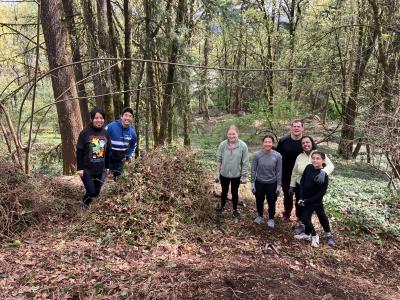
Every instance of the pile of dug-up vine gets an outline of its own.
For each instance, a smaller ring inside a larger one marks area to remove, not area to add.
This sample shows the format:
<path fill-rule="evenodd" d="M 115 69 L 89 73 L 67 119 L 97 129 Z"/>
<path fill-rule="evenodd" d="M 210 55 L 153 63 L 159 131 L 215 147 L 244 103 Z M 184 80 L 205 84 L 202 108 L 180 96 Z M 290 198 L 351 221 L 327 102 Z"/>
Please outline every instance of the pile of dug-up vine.
<path fill-rule="evenodd" d="M 95 200 L 89 209 L 81 210 L 78 200 L 83 192 L 81 181 L 76 177 L 76 185 L 66 185 L 63 178 L 56 178 L 30 177 L 23 174 L 9 162 L 0 159 L 0 167 L 3 171 L 0 181 L 0 234 L 9 236 L 20 232 L 34 224 L 42 222 L 57 222 L 60 218 L 73 221 L 80 234 L 94 235 L 104 242 L 108 242 L 122 239 L 133 245 L 152 246 L 160 240 L 172 237 L 178 228 L 184 229 L 190 224 L 198 224 L 210 217 L 212 208 L 209 199 L 209 185 L 204 168 L 190 151 L 174 148 L 162 148 L 148 153 L 134 162 L 126 165 L 126 174 L 116 182 L 108 179 L 99 198 Z"/>
<path fill-rule="evenodd" d="M 163 148 L 149 152 L 134 163 L 128 164 L 126 168 L 127 174 L 114 183 L 107 185 L 101 197 L 90 209 L 90 213 L 86 215 L 83 227 L 84 231 L 101 234 L 104 242 L 116 239 L 124 238 L 129 244 L 150 247 L 159 241 L 173 237 L 177 229 L 184 229 L 191 225 L 195 225 L 204 222 L 212 215 L 212 208 L 209 198 L 209 182 L 205 170 L 193 153 L 184 149 L 170 148 Z"/>
<path fill-rule="evenodd" d="M 20 231 L 41 219 L 49 213 L 50 206 L 48 205 L 51 201 L 51 197 L 41 192 L 40 183 L 36 181 L 32 178 L 25 175 L 9 161 L 0 158 L 0 168 L 2 173 L 0 177 L 0 235 L 9 235 L 20 232 Z"/>

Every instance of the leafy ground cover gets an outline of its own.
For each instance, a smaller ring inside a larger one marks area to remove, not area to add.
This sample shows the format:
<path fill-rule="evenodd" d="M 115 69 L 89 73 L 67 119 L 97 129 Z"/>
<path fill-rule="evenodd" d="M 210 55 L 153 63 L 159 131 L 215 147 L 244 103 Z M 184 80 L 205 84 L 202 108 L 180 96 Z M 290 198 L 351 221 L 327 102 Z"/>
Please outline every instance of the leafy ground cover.
<path fill-rule="evenodd" d="M 293 222 L 284 223 L 278 217 L 276 229 L 272 230 L 252 223 L 256 214 L 254 197 L 250 193 L 249 184 L 241 187 L 240 193 L 245 205 L 242 209 L 242 219 L 235 223 L 230 216 L 230 203 L 226 213 L 221 216 L 212 211 L 219 201 L 212 193 L 217 187 L 211 180 L 216 146 L 210 143 L 209 148 L 197 146 L 194 153 L 185 149 L 161 149 L 147 154 L 136 163 L 128 166 L 128 175 L 116 183 L 108 180 L 100 198 L 87 210 L 81 210 L 78 200 L 84 192 L 79 178 L 62 176 L 26 178 L 14 169 L 4 175 L 0 184 L 10 184 L 0 192 L 2 209 L 0 216 L 6 211 L 13 213 L 13 221 L 29 217 L 17 225 L 18 231 L 2 231 L 0 248 L 0 294 L 2 299 L 346 299 L 400 299 L 400 242 L 398 236 L 398 202 L 392 193 L 385 191 L 385 177 L 372 169 L 334 159 L 336 168 L 326 201 L 337 243 L 334 249 L 326 247 L 323 234 L 321 247 L 315 250 L 305 243 L 294 241 L 291 229 Z M 23 210 L 24 204 L 35 205 L 40 203 L 41 214 L 31 214 L 34 210 Z M 278 202 L 278 213 L 282 210 L 281 198 Z"/>

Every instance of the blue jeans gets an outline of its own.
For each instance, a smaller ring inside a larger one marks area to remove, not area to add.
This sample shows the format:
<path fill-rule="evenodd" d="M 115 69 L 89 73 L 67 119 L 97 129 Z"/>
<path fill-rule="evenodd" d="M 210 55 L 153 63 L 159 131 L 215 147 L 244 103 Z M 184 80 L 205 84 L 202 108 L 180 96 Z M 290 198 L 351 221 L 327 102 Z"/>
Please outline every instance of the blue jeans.
<path fill-rule="evenodd" d="M 90 170 L 84 169 L 83 175 L 81 178 L 83 182 L 86 192 L 82 200 L 82 201 L 84 205 L 88 205 L 92 202 L 93 198 L 98 196 L 101 190 L 101 188 L 105 180 L 106 176 L 106 170 L 102 171 L 104 172 L 100 174 L 92 174 Z"/>

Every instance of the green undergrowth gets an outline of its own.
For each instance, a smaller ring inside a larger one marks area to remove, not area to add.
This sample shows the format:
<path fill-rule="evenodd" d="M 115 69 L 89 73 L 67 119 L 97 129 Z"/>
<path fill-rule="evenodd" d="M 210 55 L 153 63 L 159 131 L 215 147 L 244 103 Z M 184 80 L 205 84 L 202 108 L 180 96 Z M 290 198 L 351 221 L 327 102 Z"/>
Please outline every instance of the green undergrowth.
<path fill-rule="evenodd" d="M 387 188 L 387 181 L 383 174 L 368 166 L 350 163 L 346 163 L 334 158 L 335 170 L 332 176 L 327 194 L 324 199 L 329 214 L 337 220 L 338 224 L 343 226 L 348 231 L 362 233 L 368 236 L 400 237 L 400 196 Z"/>

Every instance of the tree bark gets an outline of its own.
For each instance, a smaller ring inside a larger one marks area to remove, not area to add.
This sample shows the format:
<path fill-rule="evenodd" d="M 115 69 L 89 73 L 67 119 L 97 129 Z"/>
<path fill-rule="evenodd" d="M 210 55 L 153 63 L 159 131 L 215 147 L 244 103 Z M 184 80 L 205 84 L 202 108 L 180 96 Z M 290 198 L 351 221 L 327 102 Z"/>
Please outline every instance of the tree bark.
<path fill-rule="evenodd" d="M 112 100 L 114 112 L 114 118 L 118 119 L 122 112 L 124 104 L 122 96 L 120 92 L 122 88 L 122 82 L 120 64 L 113 66 L 111 72 L 112 78 L 112 87 L 115 87 L 111 90 L 118 92 L 112 95 Z M 109 48 L 108 49 L 108 53 L 113 57 L 119 57 L 118 53 L 117 46 L 119 42 L 115 28 L 113 18 L 113 13 L 112 9 L 111 0 L 107 0 L 107 17 L 110 42 L 108 44 Z"/>
<path fill-rule="evenodd" d="M 165 91 L 165 95 L 162 107 L 162 111 L 160 123 L 160 130 L 158 142 L 159 145 L 164 145 L 167 136 L 168 122 L 168 117 L 171 112 L 171 106 L 173 90 L 173 86 L 175 74 L 175 67 L 177 67 L 173 64 L 177 62 L 178 52 L 180 48 L 179 42 L 179 38 L 182 27 L 184 23 L 184 18 L 186 10 L 186 0 L 179 0 L 178 2 L 176 19 L 175 24 L 175 34 L 172 41 L 171 49 L 170 53 L 169 62 L 174 63 L 168 65 L 167 74 L 166 86 Z"/>
<path fill-rule="evenodd" d="M 356 52 L 358 54 L 356 60 L 352 76 L 352 81 L 350 94 L 347 102 L 344 107 L 343 114 L 343 122 L 340 143 L 339 141 L 338 154 L 345 159 L 349 159 L 352 157 L 353 147 L 353 143 L 355 135 L 355 123 L 357 115 L 358 99 L 357 100 L 362 80 L 364 76 L 367 64 L 373 51 L 377 35 L 377 30 L 367 27 L 369 31 L 365 32 L 366 29 L 359 25 L 358 30 L 358 38 Z"/>
<path fill-rule="evenodd" d="M 99 50 L 97 36 L 97 29 L 95 23 L 95 17 L 93 12 L 92 1 L 85 0 L 81 0 L 81 5 L 83 10 L 84 20 L 86 28 L 87 38 L 87 44 L 89 56 L 94 59 L 99 57 Z M 93 81 L 94 91 L 96 98 L 96 106 L 100 108 L 104 108 L 104 98 L 103 94 L 105 93 L 99 72 L 101 63 L 98 61 L 96 61 L 91 64 L 91 70 Z"/>
<path fill-rule="evenodd" d="M 158 110 L 156 92 L 155 94 L 156 85 L 154 67 L 153 63 L 147 61 L 146 66 L 146 76 L 147 88 L 148 101 L 147 99 L 148 106 L 146 106 L 146 121 L 149 121 L 150 115 L 151 113 L 151 118 L 153 133 L 154 147 L 158 146 L 159 126 Z M 144 60 L 153 60 L 155 53 L 155 46 L 154 39 L 157 34 L 157 30 L 154 25 L 154 17 L 155 3 L 151 0 L 143 0 L 143 4 L 145 13 L 145 32 L 146 36 L 145 47 Z M 146 139 L 146 147 L 148 147 L 149 143 Z M 148 133 L 145 137 L 148 138 Z M 146 133 L 149 131 L 146 129 Z"/>
<path fill-rule="evenodd" d="M 131 33 L 131 12 L 129 6 L 129 0 L 124 0 L 124 38 L 125 50 L 124 57 L 128 59 L 132 58 L 132 54 L 131 43 L 132 45 L 131 38 L 132 34 Z M 124 70 L 123 76 L 124 98 L 124 106 L 129 108 L 130 104 L 130 92 L 126 91 L 130 89 L 130 83 L 132 68 L 132 61 L 127 60 L 123 62 Z"/>
<path fill-rule="evenodd" d="M 80 42 L 76 28 L 74 16 L 74 5 L 73 0 L 62 0 L 67 27 L 69 35 L 69 39 L 71 47 L 72 53 L 72 58 L 73 62 L 80 62 L 82 59 L 81 52 L 81 47 Z M 85 87 L 82 66 L 81 64 L 76 64 L 74 67 L 75 76 L 77 83 L 77 89 L 79 100 L 79 105 L 83 124 L 89 124 L 90 120 L 87 95 Z"/>
<path fill-rule="evenodd" d="M 77 95 L 74 73 L 72 67 L 66 67 L 53 72 L 51 78 L 54 96 L 60 100 L 56 105 L 57 109 L 59 126 L 61 135 L 63 164 L 63 172 L 66 176 L 75 173 L 76 157 L 76 143 L 80 132 L 82 128 L 82 123 L 80 115 L 79 104 L 78 100 L 69 100 L 76 99 Z M 71 63 L 72 60 L 67 51 L 67 39 L 66 30 L 62 21 L 62 5 L 60 0 L 41 0 L 41 18 L 49 65 L 50 69 Z"/>
<path fill-rule="evenodd" d="M 102 56 L 108 56 L 111 52 L 111 40 L 108 23 L 108 15 L 107 0 L 97 0 L 97 18 L 98 26 L 99 46 L 102 51 Z M 114 118 L 114 114 L 113 99 L 111 94 L 112 90 L 112 80 L 111 71 L 109 68 L 109 62 L 102 62 L 101 65 L 103 69 L 107 69 L 103 73 L 103 77 L 101 81 L 104 94 L 103 98 L 104 104 L 104 109 L 106 116 L 106 122 L 111 122 Z"/>

